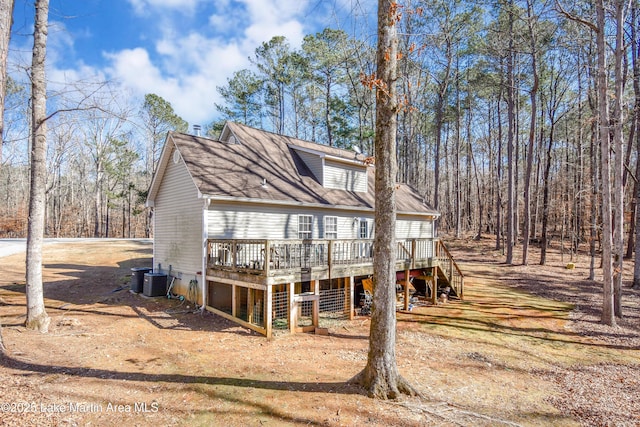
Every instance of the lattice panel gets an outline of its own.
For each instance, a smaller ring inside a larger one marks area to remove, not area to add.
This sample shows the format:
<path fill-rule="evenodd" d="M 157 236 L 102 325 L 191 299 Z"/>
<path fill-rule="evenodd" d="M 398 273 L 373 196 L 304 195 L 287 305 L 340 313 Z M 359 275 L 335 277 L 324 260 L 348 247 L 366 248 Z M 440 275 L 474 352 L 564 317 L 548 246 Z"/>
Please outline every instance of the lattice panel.
<path fill-rule="evenodd" d="M 272 323 L 273 329 L 289 329 L 288 317 L 289 313 L 289 299 L 287 290 L 280 292 L 273 292 L 273 319 Z"/>
<path fill-rule="evenodd" d="M 320 291 L 320 306 L 319 311 L 322 318 L 344 319 L 349 317 L 350 303 L 350 298 L 348 289 L 342 288 L 337 289 L 323 290 Z"/>

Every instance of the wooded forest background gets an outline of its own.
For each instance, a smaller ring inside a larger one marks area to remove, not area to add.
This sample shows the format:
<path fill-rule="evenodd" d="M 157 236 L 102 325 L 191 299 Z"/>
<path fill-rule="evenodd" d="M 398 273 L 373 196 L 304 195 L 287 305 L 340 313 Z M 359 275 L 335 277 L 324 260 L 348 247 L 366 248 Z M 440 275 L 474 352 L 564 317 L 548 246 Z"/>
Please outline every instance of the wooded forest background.
<path fill-rule="evenodd" d="M 568 252 L 583 248 L 598 251 L 602 232 L 602 160 L 600 128 L 608 128 L 613 141 L 615 124 L 620 124 L 623 160 L 624 228 L 628 257 L 633 256 L 640 145 L 640 76 L 637 0 L 608 2 L 603 26 L 598 27 L 594 1 L 502 1 L 408 0 L 401 4 L 398 93 L 402 107 L 398 117 L 398 181 L 414 185 L 429 203 L 443 214 L 439 222 L 440 234 L 495 236 L 497 248 L 505 248 L 508 262 L 514 244 L 542 244 L 542 264 L 548 241 L 562 241 Z M 159 96 L 149 93 L 143 101 L 120 91 L 114 82 L 77 82 L 72 84 L 48 83 L 48 129 L 46 207 L 46 236 L 143 237 L 151 235 L 150 218 L 144 202 L 167 130 L 188 131 L 188 124 Z M 253 67 L 235 72 L 210 105 L 220 119 L 203 127 L 207 136 L 216 137 L 226 119 L 296 137 L 373 154 L 375 111 L 375 33 L 364 20 L 354 16 L 350 30 L 329 29 L 306 36 L 300 49 L 292 48 L 284 37 L 275 37 L 259 46 L 251 60 Z M 28 64 L 10 63 L 0 174 L 0 237 L 26 237 L 29 185 L 30 84 Z M 597 43 L 597 34 L 605 36 L 607 83 L 620 86 L 620 97 L 610 95 L 611 114 L 606 125 L 599 126 Z"/>

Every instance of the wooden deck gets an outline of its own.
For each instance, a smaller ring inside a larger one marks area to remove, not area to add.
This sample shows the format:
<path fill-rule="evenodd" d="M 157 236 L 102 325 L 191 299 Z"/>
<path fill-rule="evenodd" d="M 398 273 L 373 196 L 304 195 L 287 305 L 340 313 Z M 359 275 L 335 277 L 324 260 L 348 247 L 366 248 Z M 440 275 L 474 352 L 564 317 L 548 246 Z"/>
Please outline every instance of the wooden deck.
<path fill-rule="evenodd" d="M 209 239 L 207 245 L 207 280 L 223 279 L 229 283 L 243 283 L 248 287 L 263 289 L 271 285 L 337 278 L 369 275 L 373 274 L 373 240 L 366 239 L 346 240 L 257 240 L 235 239 Z M 439 239 L 406 239 L 396 241 L 396 271 L 401 272 L 425 269 L 435 269 L 440 280 L 444 280 L 452 289 L 457 297 L 463 298 L 464 277 L 447 248 Z"/>

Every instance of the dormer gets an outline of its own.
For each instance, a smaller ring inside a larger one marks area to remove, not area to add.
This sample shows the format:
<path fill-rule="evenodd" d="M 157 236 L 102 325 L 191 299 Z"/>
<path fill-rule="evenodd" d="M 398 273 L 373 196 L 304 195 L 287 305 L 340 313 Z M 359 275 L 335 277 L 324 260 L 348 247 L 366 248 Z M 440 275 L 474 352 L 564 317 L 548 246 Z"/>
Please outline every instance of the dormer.
<path fill-rule="evenodd" d="M 231 144 L 238 144 L 240 143 L 234 133 L 230 129 L 229 127 L 225 125 L 223 129 L 219 138 L 220 142 L 225 142 Z"/>
<path fill-rule="evenodd" d="M 367 171 L 367 166 L 361 161 L 355 158 L 351 159 L 343 157 L 334 156 L 321 151 L 295 145 L 289 143 L 289 147 L 295 151 L 322 186 L 329 189 L 334 189 L 355 192 L 366 193 L 368 188 Z"/>

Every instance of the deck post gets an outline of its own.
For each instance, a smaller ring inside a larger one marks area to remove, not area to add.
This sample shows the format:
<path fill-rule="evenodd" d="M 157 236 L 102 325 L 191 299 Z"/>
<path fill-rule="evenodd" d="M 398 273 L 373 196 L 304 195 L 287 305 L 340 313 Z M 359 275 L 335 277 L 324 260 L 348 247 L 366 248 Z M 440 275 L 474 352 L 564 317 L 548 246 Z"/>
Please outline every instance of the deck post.
<path fill-rule="evenodd" d="M 449 279 L 449 283 L 452 283 L 453 281 L 454 273 L 454 269 L 453 260 L 451 256 L 449 256 Z"/>
<path fill-rule="evenodd" d="M 254 323 L 254 304 L 255 300 L 254 296 L 255 290 L 248 287 L 247 292 L 247 321 L 250 323 Z"/>
<path fill-rule="evenodd" d="M 272 328 L 273 312 L 273 285 L 268 285 L 265 292 L 266 296 L 265 297 L 266 306 L 265 311 L 264 325 L 266 332 L 266 337 L 271 340 L 272 336 L 272 332 L 273 326 Z"/>
<path fill-rule="evenodd" d="M 404 310 L 407 311 L 409 310 L 409 288 L 410 282 L 409 278 L 410 270 L 406 269 L 405 268 L 404 275 L 404 279 L 405 283 L 404 284 Z"/>
<path fill-rule="evenodd" d="M 314 279 L 312 282 L 312 288 L 313 294 L 318 296 L 312 302 L 313 306 L 312 311 L 312 322 L 314 327 L 319 327 L 319 320 L 320 290 L 319 279 Z"/>
<path fill-rule="evenodd" d="M 292 334 L 296 332 L 297 324 L 297 311 L 298 305 L 295 299 L 295 283 L 289 283 L 288 287 L 289 311 L 289 329 Z"/>
<path fill-rule="evenodd" d="M 264 251 L 264 261 L 263 272 L 264 270 L 266 276 L 270 275 L 269 274 L 270 264 L 270 242 L 266 239 L 265 243 L 263 251 Z"/>
<path fill-rule="evenodd" d="M 236 285 L 231 285 L 232 287 L 232 302 L 231 300 L 232 308 L 232 315 L 233 317 L 237 317 L 236 309 L 237 305 L 237 289 Z"/>
<path fill-rule="evenodd" d="M 411 258 L 411 268 L 415 268 L 415 261 L 417 258 L 417 244 L 416 239 L 412 239 Z"/>
<path fill-rule="evenodd" d="M 237 241 L 235 240 L 234 239 L 231 245 L 231 261 L 232 265 L 230 266 L 235 269 L 238 265 L 237 254 Z"/>
<path fill-rule="evenodd" d="M 355 300 L 355 291 L 354 276 L 350 276 L 345 279 L 349 282 L 349 320 L 353 320 L 355 316 L 354 302 Z"/>
<path fill-rule="evenodd" d="M 438 283 L 437 268 L 439 267 L 433 267 L 432 270 L 432 288 L 431 301 L 434 305 L 437 304 L 437 295 Z"/>

